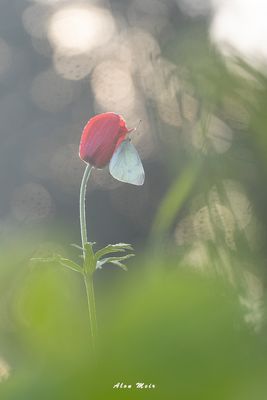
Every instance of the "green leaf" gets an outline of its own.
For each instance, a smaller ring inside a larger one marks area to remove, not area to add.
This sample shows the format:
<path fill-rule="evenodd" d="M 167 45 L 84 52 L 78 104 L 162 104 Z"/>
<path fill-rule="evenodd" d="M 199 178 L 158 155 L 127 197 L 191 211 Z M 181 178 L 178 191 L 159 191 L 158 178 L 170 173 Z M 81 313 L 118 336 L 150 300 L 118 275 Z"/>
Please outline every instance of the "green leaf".
<path fill-rule="evenodd" d="M 46 258 L 32 258 L 31 257 L 30 262 L 35 263 L 51 263 L 58 262 L 58 260 L 53 257 L 48 257 Z"/>
<path fill-rule="evenodd" d="M 102 257 L 108 254 L 120 252 L 124 252 L 127 250 L 133 250 L 133 247 L 129 244 L 121 243 L 117 243 L 119 244 L 110 244 L 99 250 L 95 253 L 95 257 L 97 261 Z"/>
<path fill-rule="evenodd" d="M 66 258 L 64 258 L 59 255 L 55 254 L 54 256 L 45 258 L 32 258 L 30 261 L 34 263 L 47 263 L 58 264 L 74 271 L 82 273 L 83 272 L 81 266 L 77 264 L 71 260 Z"/>
<path fill-rule="evenodd" d="M 81 273 L 83 273 L 83 271 L 80 265 L 77 264 L 71 260 L 65 258 L 61 258 L 59 262 L 60 264 L 61 265 L 74 271 Z"/>
<path fill-rule="evenodd" d="M 121 261 L 128 259 L 134 256 L 135 256 L 132 252 L 131 254 L 123 255 L 124 256 L 107 257 L 102 259 L 97 262 L 97 268 L 101 268 L 104 264 L 111 263 L 120 267 L 125 270 L 127 270 L 127 268 Z"/>
<path fill-rule="evenodd" d="M 84 250 L 87 256 L 90 257 L 94 257 L 94 253 L 93 248 L 94 243 L 92 242 L 86 242 L 84 246 Z"/>
<path fill-rule="evenodd" d="M 83 251 L 83 247 L 82 247 L 79 245 L 75 243 L 72 243 L 69 245 L 79 250 Z M 92 247 L 97 243 L 95 242 L 87 242 L 86 244 L 90 245 Z"/>
<path fill-rule="evenodd" d="M 95 255 L 93 249 L 94 242 L 86 242 L 84 246 L 85 257 L 84 258 L 84 270 L 89 273 L 92 274 L 96 268 L 97 261 L 95 257 Z"/>
<path fill-rule="evenodd" d="M 63 258 L 60 255 L 56 254 L 53 255 L 48 257 L 32 258 L 29 260 L 33 263 L 59 263 L 61 258 Z"/>
<path fill-rule="evenodd" d="M 96 243 L 97 242 L 88 242 L 85 244 L 89 244 L 92 248 Z"/>
<path fill-rule="evenodd" d="M 114 264 L 118 266 L 124 270 L 125 271 L 129 270 L 128 269 L 127 266 L 122 263 L 118 261 L 112 261 L 112 264 Z"/>
<path fill-rule="evenodd" d="M 74 243 L 72 243 L 69 245 L 79 250 L 83 251 L 83 248 L 80 246 Z"/>

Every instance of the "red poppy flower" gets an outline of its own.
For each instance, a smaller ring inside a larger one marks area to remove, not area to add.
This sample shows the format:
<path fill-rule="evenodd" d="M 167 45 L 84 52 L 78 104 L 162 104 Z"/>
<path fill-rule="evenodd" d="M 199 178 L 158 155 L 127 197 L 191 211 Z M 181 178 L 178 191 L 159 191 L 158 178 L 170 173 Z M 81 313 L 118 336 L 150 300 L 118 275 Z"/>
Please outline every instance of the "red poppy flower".
<path fill-rule="evenodd" d="M 118 114 L 112 112 L 102 113 L 91 118 L 85 126 L 81 138 L 79 151 L 79 155 L 82 160 L 97 168 L 104 168 L 109 162 L 117 146 L 125 139 L 127 134 L 131 131 L 126 126 L 124 119 Z"/>

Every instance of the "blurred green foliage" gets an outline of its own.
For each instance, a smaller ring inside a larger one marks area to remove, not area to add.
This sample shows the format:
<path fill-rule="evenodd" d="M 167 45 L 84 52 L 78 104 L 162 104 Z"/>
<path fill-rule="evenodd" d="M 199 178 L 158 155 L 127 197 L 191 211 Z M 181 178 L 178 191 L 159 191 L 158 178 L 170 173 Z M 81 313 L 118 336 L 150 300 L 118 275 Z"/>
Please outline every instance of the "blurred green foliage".
<path fill-rule="evenodd" d="M 207 278 L 195 273 L 189 273 L 186 264 L 177 271 L 177 259 L 169 259 L 170 273 L 164 273 L 166 258 L 157 257 L 157 262 L 151 254 L 151 260 L 139 258 L 142 269 L 142 277 L 138 274 L 129 274 L 122 285 L 117 284 L 108 295 L 102 294 L 102 300 L 98 302 L 100 332 L 97 352 L 92 355 L 88 341 L 89 336 L 85 298 L 75 273 L 59 269 L 52 266 L 36 267 L 22 279 L 12 297 L 8 328 L 1 329 L 1 342 L 6 345 L 3 354 L 10 365 L 10 377 L 0 385 L 1 398 L 10 400 L 36 398 L 41 399 L 126 398 L 151 398 L 218 399 L 251 398 L 263 399 L 267 389 L 265 376 L 267 371 L 265 329 L 256 336 L 244 321 L 243 313 L 237 301 L 235 291 L 215 278 Z M 155 384 L 155 389 L 134 389 L 136 381 Z M 134 385 L 132 389 L 112 389 L 117 382 Z"/>
<path fill-rule="evenodd" d="M 201 19 L 192 21 L 179 15 L 180 21 L 158 38 L 164 63 L 171 63 L 171 73 L 161 81 L 156 56 L 149 71 L 144 79 L 153 78 L 147 94 L 135 75 L 146 110 L 156 146 L 156 158 L 144 161 L 147 176 L 145 186 L 137 191 L 127 187 L 108 187 L 88 194 L 91 203 L 88 212 L 90 239 L 106 244 L 107 240 L 135 242 L 137 257 L 129 262 L 129 271 L 125 273 L 109 266 L 97 271 L 95 278 L 99 330 L 98 347 L 94 355 L 90 349 L 86 299 L 83 284 L 78 275 L 50 263 L 31 265 L 30 257 L 46 257 L 58 252 L 67 257 L 71 250 L 61 246 L 76 240 L 78 235 L 78 175 L 73 177 L 73 163 L 65 176 L 66 165 L 56 165 L 59 169 L 52 178 L 45 174 L 46 158 L 34 179 L 45 183 L 55 198 L 59 209 L 55 222 L 45 220 L 41 229 L 31 219 L 39 219 L 39 209 L 24 208 L 25 203 L 15 202 L 15 213 L 1 229 L 0 280 L 0 399 L 9 400 L 50 399 L 136 399 L 140 398 L 198 400 L 265 400 L 267 391 L 266 308 L 265 284 L 266 280 L 267 194 L 266 186 L 267 172 L 267 77 L 238 58 L 227 63 L 211 45 L 208 36 L 208 24 Z M 28 125 L 21 141 L 15 166 L 3 153 L 1 175 L 7 170 L 9 183 L 14 173 L 18 182 L 35 171 L 35 162 L 29 172 L 14 172 L 19 165 L 19 157 L 39 160 L 46 152 L 36 152 L 29 147 L 36 130 L 35 124 L 28 135 Z M 160 90 L 169 86 L 173 93 L 172 79 L 180 85 L 173 98 L 164 98 L 163 105 L 167 105 L 167 116 L 173 123 L 172 104 L 177 101 L 173 125 L 159 117 L 158 101 L 152 94 L 158 81 Z M 86 92 L 78 104 L 79 123 L 88 116 L 89 103 L 95 103 Z M 48 143 L 48 149 L 74 141 L 71 134 L 68 142 L 60 135 Z M 53 132 L 53 123 L 39 111 L 42 129 Z M 154 383 L 155 389 L 135 389 L 135 382 Z M 118 382 L 134 385 L 132 389 L 113 389 Z M 57 130 L 67 116 L 59 113 L 55 118 Z M 6 146 L 12 145 L 12 136 L 5 135 Z M 65 191 L 71 177 L 75 184 Z M 7 193 L 3 191 L 4 205 L 8 202 Z M 185 107 L 185 99 L 190 99 L 192 105 Z M 79 139 L 75 130 L 75 150 Z M 182 122 L 177 124 L 177 114 Z"/>

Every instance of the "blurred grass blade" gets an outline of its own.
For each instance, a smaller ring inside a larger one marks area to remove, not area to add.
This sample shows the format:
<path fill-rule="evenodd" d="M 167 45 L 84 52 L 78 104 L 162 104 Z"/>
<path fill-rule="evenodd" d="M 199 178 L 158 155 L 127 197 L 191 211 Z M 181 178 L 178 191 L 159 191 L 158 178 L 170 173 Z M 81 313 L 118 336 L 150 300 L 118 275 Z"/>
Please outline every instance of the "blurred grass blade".
<path fill-rule="evenodd" d="M 151 233 L 153 236 L 161 234 L 167 232 L 171 225 L 175 217 L 182 206 L 186 200 L 189 194 L 193 187 L 200 170 L 201 163 L 198 161 L 192 163 L 184 169 L 182 173 L 178 177 L 170 188 L 165 197 L 161 203 L 155 218 Z"/>

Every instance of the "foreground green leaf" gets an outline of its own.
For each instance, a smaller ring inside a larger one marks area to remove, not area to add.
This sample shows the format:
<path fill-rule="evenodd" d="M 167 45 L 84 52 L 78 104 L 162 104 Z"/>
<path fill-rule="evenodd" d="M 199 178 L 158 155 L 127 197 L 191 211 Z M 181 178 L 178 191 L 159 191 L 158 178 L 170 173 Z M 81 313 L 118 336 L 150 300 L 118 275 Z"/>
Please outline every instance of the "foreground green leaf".
<path fill-rule="evenodd" d="M 116 265 L 125 270 L 127 270 L 127 267 L 122 263 L 120 262 L 135 256 L 132 252 L 131 254 L 123 255 L 124 256 L 107 257 L 102 259 L 97 262 L 97 267 L 100 268 L 105 264 L 111 263 L 112 264 Z"/>
<path fill-rule="evenodd" d="M 97 261 L 104 256 L 108 254 L 120 252 L 124 252 L 127 250 L 133 250 L 133 248 L 131 244 L 121 243 L 117 243 L 119 244 L 110 244 L 99 250 L 95 253 L 95 257 Z"/>
<path fill-rule="evenodd" d="M 71 260 L 66 258 L 64 258 L 59 255 L 55 255 L 51 257 L 41 258 L 32 258 L 30 261 L 33 263 L 41 263 L 58 264 L 72 270 L 76 272 L 82 273 L 83 272 L 81 266 L 77 264 Z"/>

